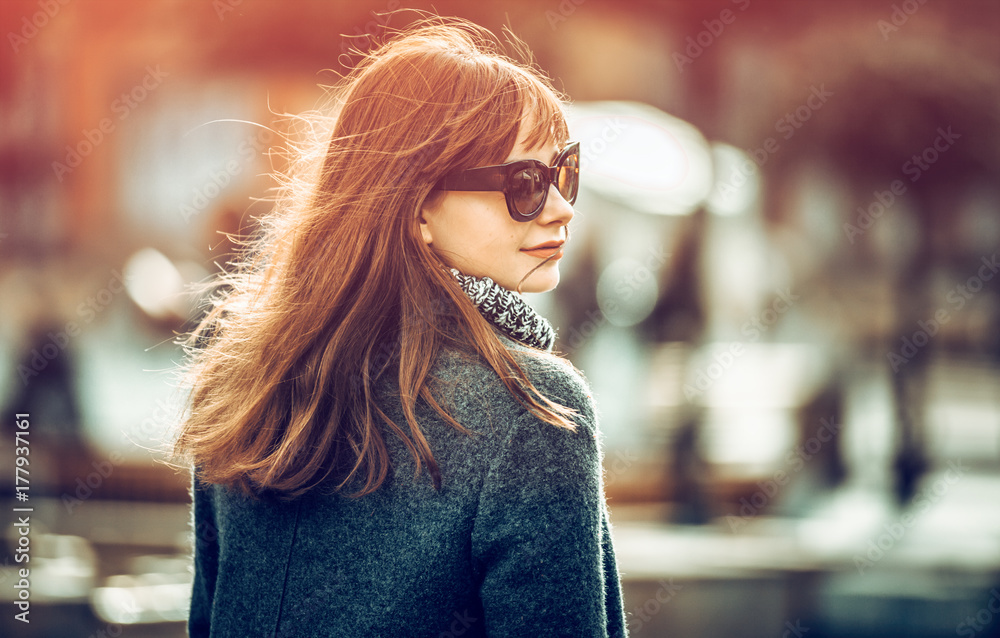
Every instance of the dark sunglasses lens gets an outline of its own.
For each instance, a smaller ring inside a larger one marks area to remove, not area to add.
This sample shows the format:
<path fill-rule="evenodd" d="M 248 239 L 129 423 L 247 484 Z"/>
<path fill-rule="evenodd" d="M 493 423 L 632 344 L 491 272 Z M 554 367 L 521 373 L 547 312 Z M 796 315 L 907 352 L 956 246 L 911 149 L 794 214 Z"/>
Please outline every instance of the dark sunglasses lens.
<path fill-rule="evenodd" d="M 578 194 L 579 182 L 579 157 L 578 153 L 572 153 L 567 156 L 557 169 L 556 182 L 557 187 L 561 195 L 568 203 L 573 204 Z"/>
<path fill-rule="evenodd" d="M 542 172 L 536 169 L 522 169 L 512 175 L 510 181 L 511 195 L 518 213 L 524 216 L 531 216 L 538 212 L 541 208 L 548 185 Z"/>

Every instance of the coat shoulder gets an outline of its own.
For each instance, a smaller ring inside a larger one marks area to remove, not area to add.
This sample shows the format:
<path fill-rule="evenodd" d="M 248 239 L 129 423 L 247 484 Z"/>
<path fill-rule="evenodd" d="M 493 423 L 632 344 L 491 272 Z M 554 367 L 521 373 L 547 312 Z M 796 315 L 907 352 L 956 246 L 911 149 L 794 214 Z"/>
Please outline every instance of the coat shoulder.
<path fill-rule="evenodd" d="M 447 350 L 439 358 L 433 370 L 435 391 L 448 406 L 468 415 L 503 412 L 509 418 L 522 416 L 529 411 L 517 401 L 494 370 L 479 356 Z M 551 401 L 576 411 L 578 415 L 574 420 L 578 425 L 593 432 L 596 428 L 596 408 L 590 384 L 584 373 L 569 361 L 553 354 L 530 349 L 505 337 L 501 337 L 527 378 L 539 393 Z"/>

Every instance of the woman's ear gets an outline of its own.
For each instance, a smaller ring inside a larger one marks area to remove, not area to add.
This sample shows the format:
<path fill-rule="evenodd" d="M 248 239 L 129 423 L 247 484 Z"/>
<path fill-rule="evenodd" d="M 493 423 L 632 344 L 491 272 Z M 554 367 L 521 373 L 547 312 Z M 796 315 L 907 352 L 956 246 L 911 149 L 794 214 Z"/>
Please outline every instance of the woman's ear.
<path fill-rule="evenodd" d="M 422 238 L 425 243 L 430 246 L 433 242 L 433 238 L 428 224 L 424 216 L 424 211 L 422 208 L 418 217 L 418 221 Z"/>
<path fill-rule="evenodd" d="M 420 223 L 420 236 L 424 238 L 424 243 L 429 246 L 434 243 L 434 239 L 431 235 L 431 229 L 428 227 L 426 219 L 425 221 L 421 210 L 421 214 L 419 219 Z"/>
<path fill-rule="evenodd" d="M 417 219 L 423 241 L 428 245 L 432 245 L 433 238 L 428 219 L 433 219 L 437 212 L 441 200 L 444 193 L 440 191 L 432 191 L 425 199 L 418 212 Z"/>

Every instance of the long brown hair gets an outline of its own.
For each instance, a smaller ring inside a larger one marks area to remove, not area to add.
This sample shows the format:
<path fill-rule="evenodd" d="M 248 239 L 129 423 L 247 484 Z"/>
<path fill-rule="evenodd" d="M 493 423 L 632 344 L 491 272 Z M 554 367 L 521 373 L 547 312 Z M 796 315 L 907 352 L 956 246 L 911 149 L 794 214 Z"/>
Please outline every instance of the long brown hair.
<path fill-rule="evenodd" d="M 263 220 L 260 233 L 233 272 L 218 277 L 208 313 L 184 342 L 188 355 L 184 371 L 191 392 L 173 453 L 192 462 L 202 481 L 232 486 L 251 495 L 267 489 L 287 498 L 299 495 L 337 471 L 337 491 L 356 478 L 365 482 L 352 498 L 376 491 L 388 474 L 390 462 L 379 420 L 402 439 L 416 461 L 416 478 L 425 462 L 436 488 L 441 486 L 440 471 L 413 411 L 419 396 L 452 426 L 469 434 L 435 399 L 430 371 L 442 348 L 448 347 L 482 357 L 517 400 L 546 423 L 573 430 L 575 411 L 553 402 L 539 392 L 439 259 L 421 239 L 416 217 L 433 184 L 446 173 L 464 168 L 501 163 L 513 148 L 526 113 L 535 124 L 527 136 L 529 148 L 551 139 L 561 147 L 568 135 L 561 107 L 564 98 L 530 62 L 517 62 L 502 53 L 502 45 L 489 31 L 461 19 L 423 19 L 370 52 L 335 88 L 329 141 L 318 156 L 296 145 L 293 169 L 284 175 L 277 205 Z M 396 375 L 406 426 L 395 424 L 376 403 L 376 382 L 386 374 Z"/>

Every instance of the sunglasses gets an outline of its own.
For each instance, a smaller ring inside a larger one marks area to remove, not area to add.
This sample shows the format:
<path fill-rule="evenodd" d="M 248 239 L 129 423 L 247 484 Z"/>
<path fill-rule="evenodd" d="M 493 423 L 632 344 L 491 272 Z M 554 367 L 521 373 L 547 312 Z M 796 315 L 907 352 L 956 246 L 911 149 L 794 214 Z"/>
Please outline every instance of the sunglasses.
<path fill-rule="evenodd" d="M 515 221 L 526 222 L 535 219 L 542 211 L 547 199 L 550 184 L 555 185 L 561 196 L 571 205 L 576 201 L 579 184 L 580 142 L 570 142 L 558 155 L 553 166 L 547 166 L 542 162 L 532 159 L 520 160 L 500 165 L 473 168 L 449 174 L 436 183 L 435 190 L 467 191 L 500 191 L 504 193 L 509 214 Z"/>

